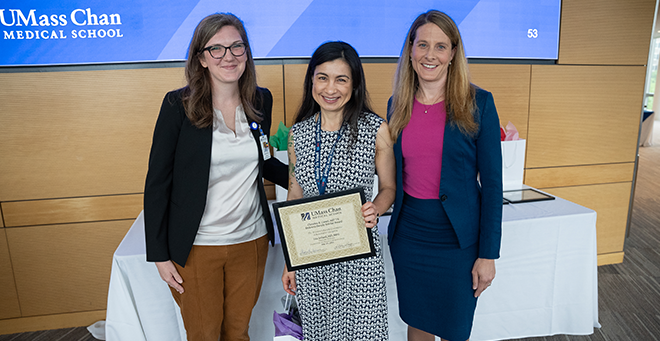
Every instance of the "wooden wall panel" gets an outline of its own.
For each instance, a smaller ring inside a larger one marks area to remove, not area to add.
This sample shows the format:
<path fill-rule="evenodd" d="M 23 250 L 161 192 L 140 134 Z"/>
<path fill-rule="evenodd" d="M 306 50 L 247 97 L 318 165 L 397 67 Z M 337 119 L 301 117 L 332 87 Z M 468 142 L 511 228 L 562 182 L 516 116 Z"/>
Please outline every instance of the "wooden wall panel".
<path fill-rule="evenodd" d="M 634 163 L 621 163 L 617 164 L 608 164 L 584 166 L 558 167 L 546 168 L 526 169 L 525 174 L 524 183 L 529 186 L 539 188 L 543 188 L 563 186 L 570 186 L 587 185 L 620 182 L 632 182 L 634 173 Z"/>
<path fill-rule="evenodd" d="M 0 300 L 1 304 L 0 313 L 0 319 L 20 317 L 21 313 L 18 298 L 10 256 L 5 232 L 4 228 L 0 230 L 0 289 Z"/>
<path fill-rule="evenodd" d="M 597 212 L 597 238 L 598 254 L 614 253 L 623 251 L 628 213 L 628 209 L 632 186 L 631 182 L 622 183 L 606 184 L 583 186 L 552 188 L 542 188 L 542 190 L 565 199 L 579 204 L 594 210 Z"/>
<path fill-rule="evenodd" d="M 278 64 L 276 65 L 257 65 L 256 68 L 258 85 L 262 87 L 268 88 L 273 96 L 272 124 L 270 134 L 272 135 L 276 133 L 280 121 L 285 123 L 284 100 L 283 69 L 283 64 Z"/>
<path fill-rule="evenodd" d="M 598 254 L 597 259 L 597 265 L 599 266 L 603 265 L 616 264 L 622 263 L 624 259 L 625 254 L 622 250 L 621 252 L 608 253 L 602 254 Z"/>
<path fill-rule="evenodd" d="M 653 21 L 655 10 L 655 0 L 637 0 L 615 1 L 589 0 L 563 0 L 562 5 L 560 37 L 559 42 L 559 64 L 594 64 L 617 65 L 643 65 L 647 63 L 648 54 L 653 27 Z"/>
<path fill-rule="evenodd" d="M 528 130 L 526 168 L 530 168 L 629 162 L 635 161 L 644 85 L 645 67 L 641 66 L 572 66 L 532 65 L 532 72 L 529 126 Z"/>
<path fill-rule="evenodd" d="M 30 227 L 7 228 L 7 239 L 11 254 L 17 290 L 23 317 L 74 312 L 79 312 L 105 309 L 113 254 L 115 250 L 132 224 L 133 220 Z"/>
<path fill-rule="evenodd" d="M 284 85 L 286 126 L 291 127 L 295 119 L 295 115 L 301 103 L 303 94 L 303 84 L 307 66 L 307 64 L 284 64 Z"/>
<path fill-rule="evenodd" d="M 377 63 L 373 64 L 363 64 L 367 89 L 369 93 L 373 110 L 379 115 L 384 118 L 386 118 L 387 112 L 387 103 L 392 94 L 392 84 L 397 65 L 394 63 Z"/>
<path fill-rule="evenodd" d="M 523 139 L 527 138 L 527 130 L 529 111 L 529 99 L 530 85 L 531 65 L 481 64 L 471 64 L 469 65 L 472 82 L 480 87 L 493 93 L 494 99 L 501 123 L 505 128 L 509 121 L 513 123 L 519 132 L 519 136 Z"/>
<path fill-rule="evenodd" d="M 2 209 L 5 214 L 6 223 L 9 227 L 82 222 L 101 221 L 125 219 L 133 219 L 139 215 L 143 205 L 143 195 L 139 194 L 129 195 L 107 196 L 61 199 L 27 201 L 9 202 L 2 203 Z"/>
<path fill-rule="evenodd" d="M 0 133 L 0 154 L 3 160 L 0 164 L 0 201 L 46 198 L 79 197 L 83 196 L 142 192 L 153 128 L 164 94 L 183 85 L 183 74 L 180 68 L 166 69 L 155 69 L 30 73 L 4 73 L 0 74 Z"/>
<path fill-rule="evenodd" d="M 99 310 L 75 313 L 59 314 L 0 320 L 0 335 L 20 333 L 34 331 L 88 326 L 100 320 L 104 320 L 106 315 L 106 310 Z"/>

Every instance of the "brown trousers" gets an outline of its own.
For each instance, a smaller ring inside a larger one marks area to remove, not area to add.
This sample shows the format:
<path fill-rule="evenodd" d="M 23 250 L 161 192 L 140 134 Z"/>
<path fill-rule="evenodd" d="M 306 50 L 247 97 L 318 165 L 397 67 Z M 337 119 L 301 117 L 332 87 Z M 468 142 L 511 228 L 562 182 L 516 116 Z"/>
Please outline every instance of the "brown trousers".
<path fill-rule="evenodd" d="M 184 293 L 180 294 L 170 287 L 173 296 L 180 308 L 189 341 L 230 341 L 249 340 L 248 329 L 252 310 L 258 299 L 263 279 L 268 249 L 268 238 L 264 236 L 256 240 L 233 245 L 221 246 L 193 246 L 184 268 L 175 263 L 177 269 L 183 280 Z"/>

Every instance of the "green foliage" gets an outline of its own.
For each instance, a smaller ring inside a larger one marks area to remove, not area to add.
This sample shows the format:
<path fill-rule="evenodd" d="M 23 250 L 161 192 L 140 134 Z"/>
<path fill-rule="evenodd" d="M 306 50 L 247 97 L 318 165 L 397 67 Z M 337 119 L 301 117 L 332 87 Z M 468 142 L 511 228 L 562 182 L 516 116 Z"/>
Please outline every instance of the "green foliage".
<path fill-rule="evenodd" d="M 287 150 L 287 145 L 288 135 L 291 128 L 287 127 L 280 121 L 277 132 L 269 138 L 269 142 L 275 149 L 280 151 Z"/>

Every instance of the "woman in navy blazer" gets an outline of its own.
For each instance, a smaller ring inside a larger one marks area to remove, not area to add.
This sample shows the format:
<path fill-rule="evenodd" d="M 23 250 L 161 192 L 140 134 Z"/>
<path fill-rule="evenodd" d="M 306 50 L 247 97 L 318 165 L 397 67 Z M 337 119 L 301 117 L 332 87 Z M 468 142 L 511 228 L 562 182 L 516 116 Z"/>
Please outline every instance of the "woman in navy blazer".
<path fill-rule="evenodd" d="M 470 83 L 467 64 L 458 28 L 451 18 L 442 12 L 432 10 L 420 15 L 411 26 L 400 57 L 392 97 L 388 105 L 388 118 L 393 138 L 396 163 L 396 196 L 388 234 L 397 283 L 400 315 L 408 325 L 408 340 L 433 340 L 435 334 L 445 340 L 465 340 L 469 338 L 477 298 L 491 283 L 495 275 L 494 259 L 499 258 L 502 208 L 502 182 L 499 120 L 492 95 Z"/>
<path fill-rule="evenodd" d="M 188 85 L 181 89 L 170 92 L 164 98 L 154 132 L 144 196 L 145 228 L 147 261 L 155 262 L 162 279 L 171 287 L 172 294 L 180 308 L 189 340 L 249 340 L 248 326 L 252 310 L 258 298 L 264 273 L 269 240 L 274 241 L 273 225 L 263 185 L 264 177 L 286 188 L 288 178 L 286 166 L 270 156 L 267 142 L 271 124 L 272 94 L 266 89 L 257 87 L 255 68 L 244 27 L 240 19 L 231 14 L 214 14 L 205 18 L 198 24 L 190 44 L 185 70 Z"/>

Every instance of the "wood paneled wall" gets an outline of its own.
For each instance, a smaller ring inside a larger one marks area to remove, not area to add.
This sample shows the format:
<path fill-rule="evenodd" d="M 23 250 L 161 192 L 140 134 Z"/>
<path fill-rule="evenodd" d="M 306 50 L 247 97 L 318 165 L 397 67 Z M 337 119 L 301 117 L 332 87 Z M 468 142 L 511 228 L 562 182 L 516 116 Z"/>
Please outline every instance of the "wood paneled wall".
<path fill-rule="evenodd" d="M 598 65 L 645 65 L 647 62 L 655 12 L 655 1 L 651 0 L 563 0 L 562 5 L 560 29 L 559 64 Z"/>
<path fill-rule="evenodd" d="M 0 151 L 3 160 L 0 164 L 0 202 L 9 201 L 111 195 L 142 192 L 151 138 L 145 131 L 152 131 L 164 93 L 184 84 L 183 74 L 179 68 L 155 69 L 58 72 L 6 73 L 0 74 L 0 113 Z"/>
<path fill-rule="evenodd" d="M 483 64 L 474 64 L 470 66 L 470 71 L 473 83 L 493 93 L 494 99 L 499 117 L 502 125 L 505 126 L 511 121 L 519 131 L 519 136 L 522 140 L 527 138 L 529 98 L 530 91 L 531 69 L 531 65 Z"/>
<path fill-rule="evenodd" d="M 617 162 L 635 162 L 642 99 L 644 88 L 645 66 L 586 66 L 534 65 L 531 89 L 528 137 L 527 147 L 528 155 L 526 167 L 531 168 L 597 164 Z"/>
<path fill-rule="evenodd" d="M 6 319 L 21 316 L 20 308 L 17 295 L 13 270 L 10 258 L 6 234 L 6 229 L 3 228 L 0 237 L 0 286 L 5 289 L 0 290 L 0 302 L 2 302 L 2 307 L 0 310 L 0 319 Z"/>
<path fill-rule="evenodd" d="M 184 84 L 182 68 L 141 69 L 89 71 L 0 73 L 0 287 L 0 334 L 31 330 L 86 325 L 103 318 L 112 254 L 140 210 L 152 132 L 164 93 Z M 558 63 L 554 65 L 522 64 L 471 64 L 470 69 L 474 83 L 493 92 L 502 124 L 512 121 L 527 141 L 525 183 L 598 211 L 598 251 L 600 264 L 622 261 L 642 104 L 644 79 L 655 5 L 654 0 L 563 0 L 562 5 L 561 32 Z M 290 127 L 299 104 L 306 65 L 278 63 L 257 66 L 259 84 L 269 88 L 274 97 L 272 134 L 281 120 Z M 368 87 L 376 113 L 384 117 L 396 64 L 364 64 Z M 274 185 L 268 184 L 269 195 L 274 196 Z"/>
<path fill-rule="evenodd" d="M 593 209 L 598 213 L 597 224 L 599 264 L 623 262 L 625 236 L 631 199 L 639 130 L 643 101 L 644 82 L 655 9 L 655 0 L 610 1 L 584 0 L 563 0 L 558 65 L 533 65 L 532 71 L 525 183 Z M 612 41 L 617 41 L 615 48 L 607 48 Z"/>

